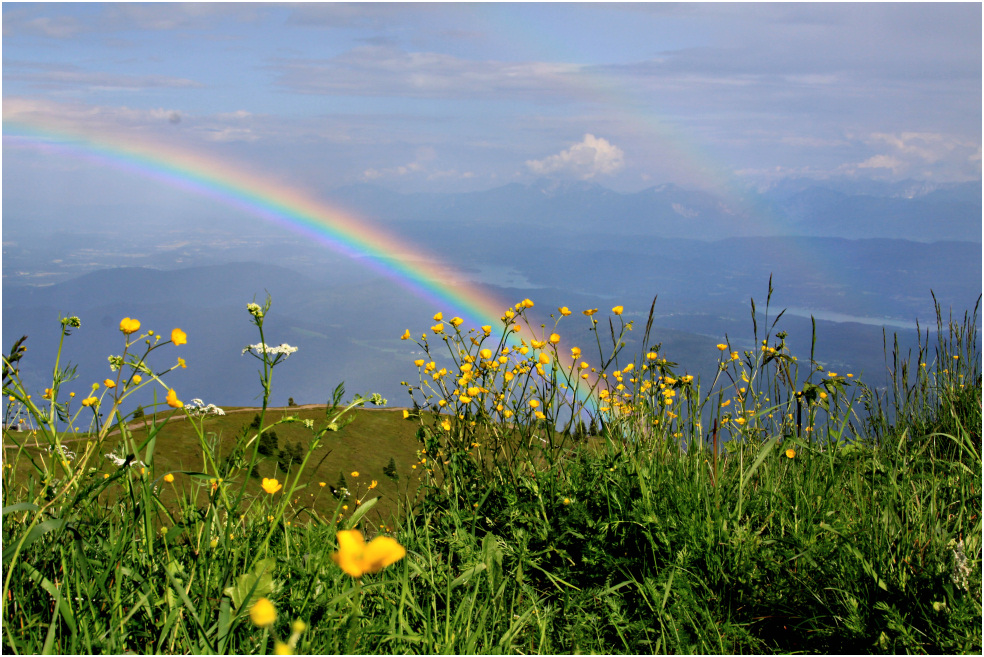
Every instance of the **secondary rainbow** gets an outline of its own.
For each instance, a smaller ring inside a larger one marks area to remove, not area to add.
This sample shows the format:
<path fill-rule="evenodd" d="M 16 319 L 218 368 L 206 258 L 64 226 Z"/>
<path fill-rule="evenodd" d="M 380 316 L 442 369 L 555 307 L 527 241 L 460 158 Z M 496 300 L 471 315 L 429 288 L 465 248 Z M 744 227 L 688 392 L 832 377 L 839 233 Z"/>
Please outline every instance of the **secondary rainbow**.
<path fill-rule="evenodd" d="M 477 325 L 503 326 L 499 318 L 509 305 L 475 284 L 453 284 L 449 280 L 466 280 L 464 276 L 444 264 L 435 256 L 415 248 L 367 221 L 331 206 L 287 184 L 272 182 L 268 179 L 204 154 L 157 142 L 84 133 L 59 126 L 51 127 L 27 122 L 4 120 L 4 145 L 65 155 L 139 175 L 188 192 L 202 195 L 307 236 L 371 268 L 418 296 L 431 302 L 438 311 L 457 314 Z M 577 398 L 596 405 L 588 382 L 578 379 Z M 519 337 L 507 337 L 511 344 L 519 344 Z M 569 368 L 570 358 L 561 360 Z"/>

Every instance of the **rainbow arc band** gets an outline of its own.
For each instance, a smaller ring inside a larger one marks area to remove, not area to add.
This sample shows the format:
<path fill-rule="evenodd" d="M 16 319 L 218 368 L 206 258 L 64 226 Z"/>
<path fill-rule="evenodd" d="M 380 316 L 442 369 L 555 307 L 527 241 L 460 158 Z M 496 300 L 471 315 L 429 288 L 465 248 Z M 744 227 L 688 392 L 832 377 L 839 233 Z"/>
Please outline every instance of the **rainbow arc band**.
<path fill-rule="evenodd" d="M 504 310 L 512 306 L 475 284 L 452 284 L 447 281 L 467 279 L 432 255 L 408 245 L 405 241 L 362 218 L 334 207 L 300 190 L 261 176 L 203 153 L 149 140 L 126 139 L 58 125 L 3 120 L 3 146 L 29 149 L 54 155 L 70 157 L 146 178 L 183 191 L 209 198 L 305 236 L 369 267 L 440 310 L 460 315 L 470 320 L 479 331 L 482 324 L 501 326 L 500 318 Z M 590 383 L 577 377 L 576 398 L 591 408 L 597 408 L 597 401 L 590 392 Z M 572 361 L 558 344 L 562 364 L 568 368 Z M 518 346 L 520 338 L 510 333 L 506 341 Z"/>

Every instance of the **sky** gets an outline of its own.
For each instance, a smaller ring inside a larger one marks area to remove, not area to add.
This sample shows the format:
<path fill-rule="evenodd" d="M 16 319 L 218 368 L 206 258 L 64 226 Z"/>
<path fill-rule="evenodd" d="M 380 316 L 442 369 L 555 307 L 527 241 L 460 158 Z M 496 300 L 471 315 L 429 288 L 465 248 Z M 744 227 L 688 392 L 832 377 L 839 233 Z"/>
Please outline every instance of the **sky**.
<path fill-rule="evenodd" d="M 556 4 L 331 4 L 7 3 L 3 3 L 3 113 L 5 137 L 15 124 L 56 126 L 74 131 L 147 139 L 203 153 L 315 192 L 366 181 L 402 192 L 466 192 L 545 178 L 594 182 L 626 193 L 665 183 L 700 188 L 745 185 L 762 188 L 789 177 L 844 177 L 941 182 L 977 180 L 981 177 L 982 12 L 980 3 L 872 4 Z M 56 178 L 70 165 L 4 142 L 4 194 L 27 181 Z"/>

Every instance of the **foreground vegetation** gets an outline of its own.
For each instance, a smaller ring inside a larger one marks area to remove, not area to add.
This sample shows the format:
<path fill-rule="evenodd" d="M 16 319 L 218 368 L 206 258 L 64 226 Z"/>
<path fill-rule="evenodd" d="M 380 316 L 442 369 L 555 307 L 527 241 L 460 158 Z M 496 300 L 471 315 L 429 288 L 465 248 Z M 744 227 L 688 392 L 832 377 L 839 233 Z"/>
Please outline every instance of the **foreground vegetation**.
<path fill-rule="evenodd" d="M 644 326 L 641 352 L 627 355 L 621 306 L 600 322 L 595 311 L 556 310 L 552 327 L 528 322 L 529 299 L 505 311 L 499 326 L 470 327 L 438 313 L 419 339 L 418 381 L 406 383 L 414 408 L 369 414 L 357 410 L 379 396 L 344 401 L 342 388 L 318 411 L 267 408 L 275 371 L 295 349 L 265 345 L 263 322 L 271 304 L 247 306 L 261 341 L 243 351 L 259 358 L 263 407 L 237 416 L 202 402 L 184 404 L 164 380 L 187 336 L 176 328 L 167 339 L 127 317 L 121 323 L 123 353 L 110 358 L 111 376 L 76 398 L 70 393 L 75 370 L 56 361 L 51 388 L 31 393 L 21 385 L 17 368 L 24 351 L 18 341 L 4 360 L 5 424 L 23 417 L 32 431 L 5 433 L 3 467 L 3 646 L 10 653 L 570 653 L 981 652 L 981 371 L 976 310 L 957 321 L 937 315 L 937 332 L 912 355 L 885 347 L 894 385 L 887 391 L 871 390 L 851 373 L 835 373 L 790 354 L 775 321 L 752 327 L 757 350 L 740 353 L 723 341 L 713 382 L 678 372 Z M 129 394 L 156 385 L 165 399 L 144 419 L 122 414 Z M 596 344 L 561 347 L 560 332 L 573 320 L 590 322 Z M 63 342 L 80 322 L 63 318 Z"/>

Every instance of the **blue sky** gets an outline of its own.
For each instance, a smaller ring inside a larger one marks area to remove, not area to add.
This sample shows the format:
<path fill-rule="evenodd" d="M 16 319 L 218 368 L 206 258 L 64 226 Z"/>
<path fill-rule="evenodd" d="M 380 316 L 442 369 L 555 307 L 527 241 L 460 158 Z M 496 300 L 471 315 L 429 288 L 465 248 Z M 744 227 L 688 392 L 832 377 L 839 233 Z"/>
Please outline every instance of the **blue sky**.
<path fill-rule="evenodd" d="M 981 178 L 981 4 L 385 4 L 3 4 L 3 119 L 46 121 L 167 141 L 242 164 L 318 192 L 357 182 L 373 182 L 399 191 L 468 191 L 545 177 L 596 182 L 626 192 L 672 181 L 685 186 L 767 185 L 786 177 L 853 177 L 954 182 Z M 58 164 L 5 147 L 5 176 L 28 161 L 36 175 L 57 175 Z"/>

